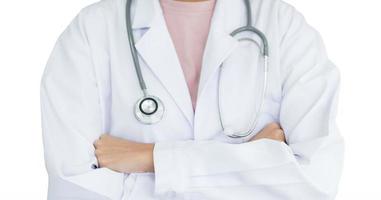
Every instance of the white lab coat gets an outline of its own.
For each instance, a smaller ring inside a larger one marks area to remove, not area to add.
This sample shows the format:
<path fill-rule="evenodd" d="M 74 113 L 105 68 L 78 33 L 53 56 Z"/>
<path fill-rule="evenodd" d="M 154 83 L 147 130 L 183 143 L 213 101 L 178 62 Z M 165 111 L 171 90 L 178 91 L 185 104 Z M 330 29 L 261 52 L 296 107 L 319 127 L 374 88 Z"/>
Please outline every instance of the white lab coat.
<path fill-rule="evenodd" d="M 218 78 L 221 78 L 221 104 L 227 127 L 236 130 L 247 128 L 252 112 L 257 109 L 262 75 L 262 59 L 256 47 L 247 42 L 240 42 L 228 34 L 233 30 L 246 23 L 244 3 L 240 1 L 218 0 L 213 18 L 204 56 L 198 94 L 197 107 L 194 113 L 182 70 L 164 20 L 158 0 L 138 0 L 133 6 L 133 25 L 137 49 L 141 59 L 142 70 L 151 93 L 161 98 L 167 108 L 164 117 L 159 124 L 145 125 L 138 122 L 134 116 L 134 104 L 142 96 L 129 50 L 125 24 L 125 0 L 104 0 L 83 9 L 59 38 L 50 57 L 42 79 L 41 91 L 43 130 L 46 164 L 49 175 L 49 199 L 78 199 L 147 200 L 158 199 L 233 200 L 281 200 L 325 200 L 334 198 L 341 171 L 343 154 L 343 142 L 338 132 L 335 121 L 336 106 L 339 83 L 339 72 L 327 57 L 324 46 L 318 33 L 306 23 L 302 15 L 289 5 L 279 0 L 252 0 L 254 25 L 266 34 L 270 47 L 270 65 L 269 84 L 264 106 L 256 131 L 261 129 L 270 122 L 279 122 L 285 132 L 288 144 L 265 139 L 254 142 L 233 144 L 222 135 L 217 104 Z M 155 143 L 154 155 L 155 173 L 144 173 L 122 174 L 105 168 L 93 169 L 92 165 L 98 163 L 94 154 L 93 142 L 103 133 L 139 142 Z"/>

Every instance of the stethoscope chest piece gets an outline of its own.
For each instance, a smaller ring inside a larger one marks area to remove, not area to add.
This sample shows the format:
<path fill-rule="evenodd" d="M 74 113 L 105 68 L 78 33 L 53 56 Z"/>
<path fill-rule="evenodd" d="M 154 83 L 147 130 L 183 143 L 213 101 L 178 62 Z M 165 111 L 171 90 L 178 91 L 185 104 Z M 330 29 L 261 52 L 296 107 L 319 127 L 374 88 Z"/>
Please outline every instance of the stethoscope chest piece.
<path fill-rule="evenodd" d="M 164 113 L 164 106 L 162 102 L 158 97 L 150 95 L 147 95 L 138 100 L 135 106 L 135 115 L 138 120 L 142 123 L 147 124 L 154 124 L 159 122 L 162 120 Z"/>

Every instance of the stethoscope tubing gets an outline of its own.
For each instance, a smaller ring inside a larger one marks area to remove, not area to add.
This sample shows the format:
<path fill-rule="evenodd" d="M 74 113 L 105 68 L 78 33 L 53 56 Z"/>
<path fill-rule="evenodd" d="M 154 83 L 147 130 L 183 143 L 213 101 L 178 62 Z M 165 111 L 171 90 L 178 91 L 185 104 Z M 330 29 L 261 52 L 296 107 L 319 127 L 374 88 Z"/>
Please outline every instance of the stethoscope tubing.
<path fill-rule="evenodd" d="M 138 55 L 137 54 L 137 50 L 135 45 L 135 41 L 132 28 L 131 15 L 131 5 L 133 0 L 127 0 L 126 5 L 126 12 L 126 26 L 130 49 L 134 64 L 136 72 L 136 73 L 139 83 L 140 88 L 144 95 L 144 96 L 148 96 L 146 83 L 142 74 L 141 68 Z"/>
<path fill-rule="evenodd" d="M 222 111 L 221 100 L 223 98 L 220 98 L 221 92 L 220 82 L 221 80 L 221 73 L 218 79 L 218 105 L 220 124 L 225 135 L 229 137 L 234 139 L 237 138 L 249 138 L 249 136 L 253 135 L 256 128 L 259 120 L 259 116 L 260 116 L 263 110 L 265 97 L 267 92 L 268 82 L 268 56 L 264 56 L 264 69 L 263 73 L 264 73 L 262 84 L 262 89 L 259 107 L 257 112 L 254 112 L 252 118 L 251 116 L 252 121 L 248 130 L 239 131 L 231 132 L 232 130 L 227 129 L 224 124 L 226 124 L 224 120 Z M 222 70 L 222 67 L 219 69 Z"/>

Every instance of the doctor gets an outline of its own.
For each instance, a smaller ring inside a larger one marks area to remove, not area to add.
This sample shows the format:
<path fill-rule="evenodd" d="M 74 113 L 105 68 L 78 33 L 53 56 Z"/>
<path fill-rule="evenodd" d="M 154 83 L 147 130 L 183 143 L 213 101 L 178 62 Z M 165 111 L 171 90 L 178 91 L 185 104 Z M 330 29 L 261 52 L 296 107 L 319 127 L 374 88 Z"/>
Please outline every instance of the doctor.
<path fill-rule="evenodd" d="M 46 165 L 49 176 L 49 199 L 134 200 L 170 199 L 221 200 L 279 200 L 290 199 L 323 200 L 334 199 L 342 168 L 343 142 L 335 122 L 339 81 L 339 72 L 328 58 L 318 32 L 308 25 L 301 14 L 291 6 L 280 0 L 253 0 L 249 1 L 215 0 L 182 1 L 168 0 L 134 0 L 129 10 L 128 0 L 103 0 L 83 9 L 60 36 L 49 59 L 42 79 L 41 96 L 43 131 Z M 247 31 L 235 35 L 231 33 L 246 24 L 252 25 L 265 36 L 266 41 L 257 34 Z"/>

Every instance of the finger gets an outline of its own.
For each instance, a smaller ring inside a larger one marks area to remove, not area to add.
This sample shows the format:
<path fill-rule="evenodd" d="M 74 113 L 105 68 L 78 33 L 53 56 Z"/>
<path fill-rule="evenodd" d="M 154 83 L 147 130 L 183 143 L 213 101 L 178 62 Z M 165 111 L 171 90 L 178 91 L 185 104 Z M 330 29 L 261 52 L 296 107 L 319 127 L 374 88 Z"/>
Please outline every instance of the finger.
<path fill-rule="evenodd" d="M 95 140 L 93 144 L 93 145 L 95 148 L 99 148 L 100 144 L 101 144 L 101 140 L 99 139 L 97 140 Z"/>
<path fill-rule="evenodd" d="M 99 138 L 100 140 L 105 139 L 108 137 L 108 134 L 102 134 Z"/>
<path fill-rule="evenodd" d="M 284 142 L 285 140 L 285 135 L 283 130 L 282 129 L 278 129 L 274 131 L 274 137 L 275 137 L 274 139 Z"/>
<path fill-rule="evenodd" d="M 102 157 L 98 157 L 97 159 L 98 161 L 99 167 L 104 168 L 102 167 L 107 167 L 108 162 L 106 158 Z"/>
<path fill-rule="evenodd" d="M 98 149 L 97 148 L 94 152 L 95 155 L 98 159 L 102 153 L 102 150 Z"/>

